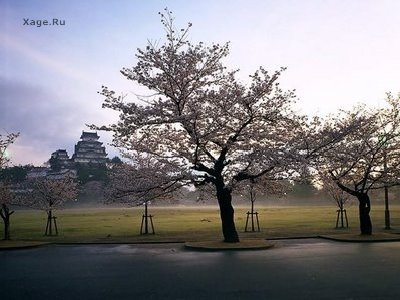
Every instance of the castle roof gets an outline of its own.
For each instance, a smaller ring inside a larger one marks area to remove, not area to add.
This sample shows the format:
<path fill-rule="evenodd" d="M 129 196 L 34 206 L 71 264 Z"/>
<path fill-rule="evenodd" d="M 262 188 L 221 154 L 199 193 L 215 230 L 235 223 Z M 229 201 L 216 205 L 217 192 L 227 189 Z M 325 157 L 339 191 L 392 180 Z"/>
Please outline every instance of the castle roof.
<path fill-rule="evenodd" d="M 69 157 L 66 149 L 59 149 L 57 150 L 51 154 L 51 157 L 57 159 L 61 159 L 66 160 L 64 159 L 69 159 Z"/>
<path fill-rule="evenodd" d="M 97 132 L 88 132 L 82 131 L 82 135 L 81 135 L 80 139 L 84 139 L 89 138 L 93 139 L 93 138 L 97 140 L 98 138 L 99 140 L 99 135 L 98 137 Z"/>

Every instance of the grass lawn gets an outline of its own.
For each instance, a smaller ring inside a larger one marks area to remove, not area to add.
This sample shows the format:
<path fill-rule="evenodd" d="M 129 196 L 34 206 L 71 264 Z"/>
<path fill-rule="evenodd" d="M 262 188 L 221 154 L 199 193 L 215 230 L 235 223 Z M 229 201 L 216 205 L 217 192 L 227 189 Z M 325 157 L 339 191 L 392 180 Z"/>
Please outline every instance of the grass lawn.
<path fill-rule="evenodd" d="M 222 239 L 219 211 L 217 207 L 200 207 L 196 208 L 180 207 L 172 207 L 164 208 L 150 207 L 150 212 L 153 216 L 156 235 L 139 235 L 142 212 L 142 208 L 97 208 L 67 209 L 56 212 L 59 235 L 51 237 L 43 236 L 46 223 L 46 212 L 30 210 L 16 211 L 11 218 L 11 239 L 16 240 L 32 240 L 42 242 L 73 243 L 98 242 L 119 242 L 123 243 L 134 242 L 181 241 L 198 241 L 214 239 Z M 336 215 L 336 210 L 334 206 L 318 206 L 258 207 L 261 232 L 251 233 L 245 233 L 244 230 L 248 208 L 241 207 L 235 208 L 235 219 L 238 230 L 242 238 L 269 238 L 325 235 L 342 233 L 347 234 L 358 234 L 358 208 L 355 204 L 347 210 L 349 221 L 349 229 L 335 229 Z M 383 232 L 384 222 L 384 210 L 383 206 L 374 205 L 371 214 L 374 233 Z M 391 205 L 391 218 L 394 233 L 400 226 L 400 205 Z M 0 230 L 3 231 L 3 224 L 0 224 Z"/>

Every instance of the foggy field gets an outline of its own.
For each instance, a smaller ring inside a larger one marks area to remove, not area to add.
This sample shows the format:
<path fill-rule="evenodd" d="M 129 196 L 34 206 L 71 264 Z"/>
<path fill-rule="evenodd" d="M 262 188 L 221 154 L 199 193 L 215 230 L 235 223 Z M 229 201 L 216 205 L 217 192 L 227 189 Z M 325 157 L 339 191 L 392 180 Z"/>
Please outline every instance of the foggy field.
<path fill-rule="evenodd" d="M 161 241 L 192 241 L 210 239 L 222 239 L 221 224 L 217 207 L 171 207 L 165 208 L 151 207 L 149 212 L 153 217 L 156 235 L 139 235 L 142 212 L 142 207 L 138 208 L 100 208 L 68 209 L 56 212 L 59 236 L 47 237 L 43 236 L 46 223 L 46 213 L 39 211 L 16 211 L 11 220 L 11 238 L 15 240 L 32 240 L 58 242 L 122 242 Z M 235 213 L 236 226 L 241 237 L 260 237 L 265 238 L 284 237 L 311 236 L 336 233 L 358 233 L 358 207 L 354 205 L 348 209 L 349 229 L 335 229 L 336 215 L 336 210 L 334 206 L 284 207 L 263 207 L 258 209 L 261 232 L 253 233 L 245 233 L 244 229 L 248 208 L 242 207 L 236 208 Z M 384 210 L 383 206 L 374 205 L 371 213 L 374 232 L 382 232 L 384 225 Z M 391 220 L 394 231 L 400 227 L 400 205 L 393 205 L 391 209 Z M 1 224 L 0 230 L 4 230 Z"/>

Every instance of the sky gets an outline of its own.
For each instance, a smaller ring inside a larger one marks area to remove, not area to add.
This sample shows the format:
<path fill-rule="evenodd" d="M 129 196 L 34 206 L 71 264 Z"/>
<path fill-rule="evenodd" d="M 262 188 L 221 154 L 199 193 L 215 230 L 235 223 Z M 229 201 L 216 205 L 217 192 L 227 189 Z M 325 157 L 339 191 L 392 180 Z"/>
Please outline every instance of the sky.
<path fill-rule="evenodd" d="M 207 44 L 230 42 L 231 55 L 224 61 L 229 68 L 240 69 L 239 77 L 246 83 L 247 77 L 261 65 L 271 72 L 287 66 L 279 81 L 284 89 L 296 89 L 297 100 L 296 109 L 305 114 L 322 116 L 363 103 L 372 106 L 383 106 L 386 92 L 400 93 L 400 17 L 400 1 L 394 0 L 224 0 L 181 1 L 177 0 L 130 1 L 92 0 L 81 1 L 75 0 L 0 0 L 0 133 L 20 132 L 20 136 L 9 151 L 12 163 L 41 165 L 50 158 L 51 153 L 58 149 L 67 149 L 70 156 L 83 130 L 89 131 L 86 124 L 104 125 L 117 121 L 118 117 L 115 112 L 101 108 L 103 97 L 97 93 L 104 84 L 120 94 L 127 94 L 130 100 L 135 101 L 135 95 L 144 89 L 120 75 L 121 68 L 134 66 L 136 49 L 145 47 L 148 41 L 162 41 L 164 36 L 158 13 L 166 7 L 172 11 L 179 29 L 192 22 L 190 40 L 195 43 L 201 41 Z M 111 141 L 110 133 L 98 132 L 111 158 L 118 154 L 118 150 L 108 145 Z M 57 19 L 59 25 L 38 26 L 38 20 L 52 22 Z"/>

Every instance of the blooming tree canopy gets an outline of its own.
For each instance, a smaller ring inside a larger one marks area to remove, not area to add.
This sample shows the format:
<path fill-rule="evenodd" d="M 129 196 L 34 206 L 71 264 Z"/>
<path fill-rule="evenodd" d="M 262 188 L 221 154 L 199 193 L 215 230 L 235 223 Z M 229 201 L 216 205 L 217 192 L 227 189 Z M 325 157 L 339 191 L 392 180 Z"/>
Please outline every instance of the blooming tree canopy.
<path fill-rule="evenodd" d="M 20 198 L 16 197 L 15 193 L 12 192 L 8 182 L 0 181 L 0 215 L 3 221 L 4 225 L 4 239 L 6 240 L 10 239 L 10 216 L 15 212 L 10 209 L 10 205 L 20 204 Z M 19 133 L 11 133 L 4 136 L 0 134 L 0 173 L 9 161 L 7 154 L 7 149 L 16 139 L 19 135 Z"/>
<path fill-rule="evenodd" d="M 78 192 L 78 188 L 77 183 L 72 180 L 74 179 L 67 177 L 59 179 L 43 178 L 38 178 L 33 181 L 32 184 L 29 195 L 26 196 L 30 198 L 30 205 L 35 208 L 46 211 L 50 211 L 56 209 L 61 209 L 67 201 L 73 200 L 77 198 Z"/>
<path fill-rule="evenodd" d="M 322 184 L 324 191 L 326 191 L 340 210 L 344 210 L 344 206 L 350 199 L 350 195 L 341 189 L 332 178 L 331 178 L 328 173 L 328 176 L 320 176 L 320 180 Z"/>
<path fill-rule="evenodd" d="M 153 158 L 167 161 L 183 174 L 188 175 L 187 179 L 198 185 L 211 184 L 215 190 L 220 208 L 223 235 L 226 242 L 239 242 L 234 222 L 234 211 L 231 203 L 232 191 L 239 182 L 266 176 L 273 178 L 287 176 L 298 156 L 299 135 L 304 129 L 304 119 L 296 115 L 292 108 L 295 97 L 294 91 L 285 91 L 280 88 L 278 80 L 284 68 L 271 73 L 261 67 L 250 76 L 248 85 L 241 82 L 236 78 L 237 71 L 228 71 L 222 61 L 229 55 L 229 44 L 214 44 L 208 46 L 201 42 L 192 45 L 187 36 L 192 23 L 182 29 L 175 28 L 172 13 L 167 10 L 161 16 L 161 21 L 166 32 L 166 41 L 162 44 L 150 42 L 144 49 L 137 49 L 137 63 L 132 68 L 123 68 L 121 72 L 125 78 L 146 87 L 149 91 L 149 95 L 139 97 L 140 102 L 130 102 L 123 96 L 117 96 L 113 90 L 103 86 L 101 93 L 105 98 L 103 107 L 120 112 L 118 123 L 105 126 L 91 126 L 95 129 L 113 131 L 113 145 L 126 150 L 145 154 Z"/>
<path fill-rule="evenodd" d="M 182 181 L 185 177 L 182 174 L 181 170 L 175 168 L 175 166 L 167 161 L 156 160 L 148 156 L 134 155 L 130 155 L 130 163 L 122 163 L 114 165 L 110 171 L 109 182 L 105 190 L 107 202 L 112 203 L 122 203 L 135 206 L 155 200 L 170 198 L 173 192 L 179 190 L 182 186 Z"/>
<path fill-rule="evenodd" d="M 58 232 L 56 222 L 56 218 L 53 214 L 54 209 L 62 209 L 65 203 L 68 201 L 76 199 L 78 192 L 78 185 L 73 179 L 68 177 L 60 178 L 51 178 L 46 177 L 42 178 L 38 178 L 30 183 L 29 193 L 25 196 L 30 206 L 34 208 L 46 211 L 47 215 L 47 223 L 45 233 L 45 235 L 53 235 L 53 224 L 55 229 L 55 233 L 57 236 Z"/>
<path fill-rule="evenodd" d="M 383 188 L 386 185 L 398 185 L 400 181 L 400 113 L 399 109 L 400 99 L 388 94 L 387 105 L 385 108 L 368 110 L 364 107 L 358 107 L 351 111 L 345 113 L 345 122 L 351 122 L 355 118 L 362 116 L 362 121 L 359 127 L 336 144 L 335 148 L 325 152 L 320 158 L 319 163 L 319 168 L 325 175 L 329 175 L 335 182 L 339 188 L 358 199 L 359 203 L 360 229 L 362 234 L 368 235 L 372 233 L 372 226 L 369 214 L 371 207 L 370 199 L 368 194 L 370 190 Z M 336 120 L 336 122 L 341 122 L 344 120 Z"/>
<path fill-rule="evenodd" d="M 5 135 L 0 134 L 0 170 L 5 167 L 8 162 L 9 162 L 9 158 L 7 154 L 7 148 L 12 144 L 13 144 L 19 135 L 19 133 L 11 133 L 4 136 Z"/>

